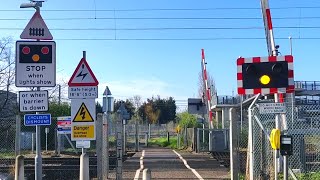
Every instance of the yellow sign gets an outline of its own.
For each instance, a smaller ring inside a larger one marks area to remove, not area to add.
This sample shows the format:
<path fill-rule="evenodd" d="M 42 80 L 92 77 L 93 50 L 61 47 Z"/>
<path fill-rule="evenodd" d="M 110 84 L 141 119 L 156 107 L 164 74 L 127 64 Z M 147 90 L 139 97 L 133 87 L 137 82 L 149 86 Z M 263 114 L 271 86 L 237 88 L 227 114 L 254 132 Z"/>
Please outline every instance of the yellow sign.
<path fill-rule="evenodd" d="M 94 135 L 95 129 L 94 125 L 76 125 L 71 128 L 73 128 L 72 131 L 72 139 L 79 139 L 77 138 L 81 139 L 83 138 L 87 139 L 96 137 Z"/>
<path fill-rule="evenodd" d="M 94 122 L 94 120 L 91 115 L 89 111 L 88 110 L 88 109 L 84 103 L 82 103 L 73 120 L 73 122 Z"/>

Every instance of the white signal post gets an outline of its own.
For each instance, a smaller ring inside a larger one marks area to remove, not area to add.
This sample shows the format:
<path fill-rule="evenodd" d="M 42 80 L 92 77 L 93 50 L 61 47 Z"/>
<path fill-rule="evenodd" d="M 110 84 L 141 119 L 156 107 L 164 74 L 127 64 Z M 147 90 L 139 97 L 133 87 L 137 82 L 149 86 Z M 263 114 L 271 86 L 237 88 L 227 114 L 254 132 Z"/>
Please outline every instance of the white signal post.
<path fill-rule="evenodd" d="M 42 18 L 40 14 L 40 7 L 42 7 L 42 1 L 33 0 L 29 3 L 24 3 L 20 5 L 20 8 L 34 8 L 37 10 L 33 16 L 23 32 L 20 37 L 22 39 L 36 39 L 37 41 L 35 45 L 39 45 L 40 40 L 52 40 L 53 38 L 50 32 Z M 41 58 L 37 53 L 32 56 L 32 60 L 35 62 L 41 61 L 43 65 L 44 64 L 50 64 L 50 61 L 52 65 L 51 71 L 44 72 L 46 69 L 41 69 L 44 73 L 36 73 L 37 69 L 35 69 L 34 73 L 31 73 L 31 77 L 29 76 L 30 81 L 35 79 L 41 76 L 45 78 L 45 74 L 49 77 L 54 77 L 51 79 L 51 83 L 46 85 L 39 81 L 39 83 L 36 83 L 25 85 L 18 83 L 17 79 L 22 76 L 16 75 L 16 83 L 15 83 L 17 87 L 37 87 L 37 91 L 40 91 L 40 87 L 51 87 L 55 86 L 56 67 L 55 66 L 55 42 L 52 42 L 51 47 L 52 52 L 51 57 L 49 56 L 45 58 Z M 35 168 L 35 180 L 42 180 L 42 164 L 41 149 L 41 145 L 40 126 L 36 124 L 36 145 Z M 17 56 L 16 59 L 16 66 L 20 63 L 20 59 L 23 61 L 28 58 L 22 57 Z M 41 53 L 45 54 L 50 53 L 47 51 L 49 48 L 45 51 Z M 22 52 L 28 54 L 31 48 L 29 50 Z M 20 52 L 20 46 L 17 50 L 17 52 Z M 26 66 L 25 70 L 28 71 Z M 40 114 L 37 111 L 36 114 Z M 45 67 L 46 65 L 41 66 Z M 51 42 L 46 42 L 49 43 Z M 36 82 L 38 81 L 33 81 Z"/>

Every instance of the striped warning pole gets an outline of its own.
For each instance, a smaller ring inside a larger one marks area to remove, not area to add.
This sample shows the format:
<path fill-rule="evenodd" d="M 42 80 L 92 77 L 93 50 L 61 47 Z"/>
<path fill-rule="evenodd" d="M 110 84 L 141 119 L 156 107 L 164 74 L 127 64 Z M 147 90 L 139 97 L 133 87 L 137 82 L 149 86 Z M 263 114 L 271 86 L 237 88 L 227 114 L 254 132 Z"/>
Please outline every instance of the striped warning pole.
<path fill-rule="evenodd" d="M 261 5 L 262 11 L 265 27 L 267 42 L 269 54 L 269 56 L 276 56 L 278 55 L 278 51 L 276 48 L 274 38 L 272 21 L 270 9 L 268 0 L 261 0 Z M 279 150 L 275 150 L 274 153 L 274 164 L 275 180 L 278 180 L 278 174 L 281 170 L 281 165 L 282 165 L 279 154 Z M 281 94 L 275 93 L 274 96 L 275 102 L 283 102 L 283 94 Z M 276 115 L 275 119 L 275 123 L 276 129 L 280 129 L 281 132 L 280 118 L 279 115 Z"/>
<path fill-rule="evenodd" d="M 206 66 L 204 51 L 204 49 L 201 49 L 202 55 L 202 62 L 203 78 L 204 82 L 206 91 L 207 102 L 208 112 L 208 116 L 209 126 L 212 130 L 213 128 L 212 116 L 211 103 L 211 94 L 210 92 L 207 73 Z"/>

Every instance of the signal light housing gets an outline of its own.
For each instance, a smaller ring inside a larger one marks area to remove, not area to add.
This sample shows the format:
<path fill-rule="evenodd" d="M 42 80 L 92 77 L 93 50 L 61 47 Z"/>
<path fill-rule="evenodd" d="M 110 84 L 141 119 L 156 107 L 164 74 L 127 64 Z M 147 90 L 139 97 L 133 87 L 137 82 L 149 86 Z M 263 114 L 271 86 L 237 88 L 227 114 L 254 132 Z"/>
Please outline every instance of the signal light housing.
<path fill-rule="evenodd" d="M 269 57 L 240 58 L 237 61 L 238 71 L 237 75 L 238 87 L 238 94 L 256 94 L 260 93 L 265 94 L 281 93 L 292 92 L 294 91 L 293 68 L 293 56 L 271 56 Z"/>
<path fill-rule="evenodd" d="M 19 47 L 16 48 L 20 48 L 19 55 L 19 63 L 52 63 L 52 45 L 37 45 L 23 44 L 19 44 Z"/>

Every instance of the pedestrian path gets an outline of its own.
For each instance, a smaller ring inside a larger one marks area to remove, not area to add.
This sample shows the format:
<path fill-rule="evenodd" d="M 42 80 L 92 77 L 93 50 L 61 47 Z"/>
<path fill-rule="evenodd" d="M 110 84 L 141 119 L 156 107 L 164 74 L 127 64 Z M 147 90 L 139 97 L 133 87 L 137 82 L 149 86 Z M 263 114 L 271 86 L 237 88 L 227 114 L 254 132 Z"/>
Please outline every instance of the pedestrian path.
<path fill-rule="evenodd" d="M 145 148 L 140 151 L 133 156 L 127 159 L 123 164 L 123 179 L 128 179 L 141 180 L 142 178 L 143 170 L 147 168 L 151 170 L 151 175 L 152 179 L 170 179 L 174 180 L 183 179 L 189 180 L 188 179 L 202 180 L 207 179 L 228 179 L 229 177 L 227 168 L 221 166 L 216 160 L 212 159 L 210 155 L 206 154 L 197 154 L 186 152 L 173 150 L 168 148 L 159 148 L 151 147 L 149 148 Z M 111 173 L 111 178 L 114 177 Z"/>

